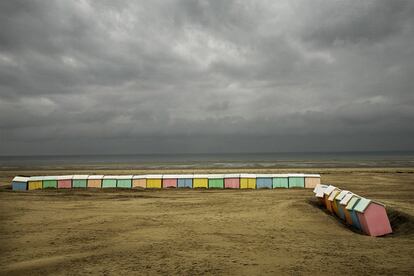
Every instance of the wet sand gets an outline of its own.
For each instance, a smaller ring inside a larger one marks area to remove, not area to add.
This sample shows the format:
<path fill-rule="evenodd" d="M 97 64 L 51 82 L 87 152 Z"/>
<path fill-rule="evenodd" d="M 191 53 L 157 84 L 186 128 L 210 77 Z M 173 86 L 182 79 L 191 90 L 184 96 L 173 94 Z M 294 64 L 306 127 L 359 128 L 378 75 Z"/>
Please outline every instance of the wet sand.
<path fill-rule="evenodd" d="M 248 275 L 261 274 L 346 274 L 391 274 L 408 275 L 414 272 L 414 168 L 403 168 L 346 168 L 312 169 L 308 172 L 322 173 L 322 181 L 387 204 L 395 233 L 386 237 L 374 238 L 355 233 L 333 217 L 314 205 L 312 191 L 303 189 L 251 190 L 96 190 L 13 192 L 5 186 L 14 175 L 57 174 L 82 173 L 129 174 L 146 172 L 141 170 L 128 171 L 116 169 L 90 169 L 86 172 L 76 168 L 55 168 L 41 171 L 19 170 L 0 170 L 0 183 L 4 185 L 0 190 L 0 274 L 7 275 L 47 274 L 60 275 L 99 274 L 178 274 L 182 275 L 215 274 Z M 303 169 L 278 170 L 274 169 L 261 169 L 254 172 L 307 172 Z M 223 170 L 200 170 L 200 172 L 223 172 Z M 176 173 L 185 171 L 167 171 Z"/>

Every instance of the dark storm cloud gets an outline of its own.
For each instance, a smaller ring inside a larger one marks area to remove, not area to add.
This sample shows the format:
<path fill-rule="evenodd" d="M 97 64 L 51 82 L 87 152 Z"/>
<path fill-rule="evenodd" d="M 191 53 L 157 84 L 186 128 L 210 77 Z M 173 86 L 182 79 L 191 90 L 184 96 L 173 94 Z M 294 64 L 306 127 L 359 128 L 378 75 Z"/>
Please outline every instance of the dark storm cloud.
<path fill-rule="evenodd" d="M 51 1 L 1 1 L 0 6 L 0 148 L 1 154 L 104 152 L 150 152 L 315 150 L 413 149 L 414 130 L 410 127 L 414 118 L 414 98 L 412 77 L 414 73 L 414 5 L 412 1 L 194 1 Z"/>

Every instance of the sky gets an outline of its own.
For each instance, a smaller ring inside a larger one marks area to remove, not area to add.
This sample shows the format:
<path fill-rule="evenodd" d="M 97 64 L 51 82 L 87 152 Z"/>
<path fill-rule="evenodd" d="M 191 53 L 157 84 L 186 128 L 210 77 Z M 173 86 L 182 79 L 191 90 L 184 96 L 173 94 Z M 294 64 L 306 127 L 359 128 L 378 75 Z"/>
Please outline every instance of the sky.
<path fill-rule="evenodd" d="M 167 0 L 131 1 L 4 0 L 0 5 L 0 155 L 80 154 L 264 152 L 414 150 L 414 0 L 352 0 L 214 1 Z"/>

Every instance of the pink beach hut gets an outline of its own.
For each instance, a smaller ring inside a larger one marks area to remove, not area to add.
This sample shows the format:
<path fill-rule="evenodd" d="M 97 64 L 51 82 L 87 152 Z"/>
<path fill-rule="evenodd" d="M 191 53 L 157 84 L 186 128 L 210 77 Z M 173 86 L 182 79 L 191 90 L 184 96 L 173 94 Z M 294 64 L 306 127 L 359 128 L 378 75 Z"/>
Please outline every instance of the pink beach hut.
<path fill-rule="evenodd" d="M 162 188 L 177 188 L 177 183 L 178 175 L 163 175 L 162 178 Z"/>
<path fill-rule="evenodd" d="M 381 203 L 364 198 L 361 198 L 354 209 L 357 213 L 359 222 L 364 233 L 371 236 L 382 236 L 393 232 L 386 212 L 385 206 Z"/>
<path fill-rule="evenodd" d="M 72 187 L 72 181 L 73 175 L 67 175 L 63 176 L 57 176 L 56 179 L 58 183 L 57 182 L 58 189 L 71 189 Z"/>
<path fill-rule="evenodd" d="M 227 189 L 239 189 L 240 187 L 240 174 L 225 174 L 224 177 L 224 188 Z"/>

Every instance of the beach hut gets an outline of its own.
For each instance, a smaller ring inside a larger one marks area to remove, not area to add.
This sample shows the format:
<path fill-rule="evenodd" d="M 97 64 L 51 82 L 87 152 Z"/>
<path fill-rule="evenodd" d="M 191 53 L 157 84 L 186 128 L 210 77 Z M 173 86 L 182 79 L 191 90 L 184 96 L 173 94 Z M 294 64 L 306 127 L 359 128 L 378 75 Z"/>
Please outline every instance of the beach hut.
<path fill-rule="evenodd" d="M 240 189 L 256 189 L 256 174 L 241 174 L 240 177 Z"/>
<path fill-rule="evenodd" d="M 116 188 L 117 186 L 117 177 L 119 176 L 113 175 L 106 175 L 103 177 L 102 184 L 102 188 Z"/>
<path fill-rule="evenodd" d="M 116 185 L 117 188 L 132 188 L 132 179 L 133 175 L 120 175 L 116 177 L 117 182 Z"/>
<path fill-rule="evenodd" d="M 23 191 L 28 190 L 28 182 L 30 178 L 29 177 L 17 176 L 13 178 L 12 183 L 12 190 L 15 191 Z"/>
<path fill-rule="evenodd" d="M 155 175 L 147 175 L 146 178 L 147 179 L 146 186 L 148 188 L 156 188 L 161 189 L 162 187 L 162 175 L 157 175 L 153 174 Z"/>
<path fill-rule="evenodd" d="M 272 189 L 273 187 L 273 180 L 272 175 L 268 174 L 257 174 L 256 177 L 256 185 L 257 189 L 264 189 L 262 188 Z"/>
<path fill-rule="evenodd" d="M 72 181 L 73 175 L 67 175 L 63 176 L 57 176 L 58 186 L 59 189 L 71 189 L 72 187 Z"/>
<path fill-rule="evenodd" d="M 318 185 L 321 184 L 320 177 L 320 175 L 318 174 L 305 174 L 305 188 L 315 188 L 317 184 Z"/>
<path fill-rule="evenodd" d="M 338 211 L 335 199 L 336 197 L 342 191 L 338 188 L 335 188 L 329 196 L 328 199 L 330 206 L 331 204 L 331 208 L 330 210 L 331 212 L 337 215 L 338 213 Z"/>
<path fill-rule="evenodd" d="M 338 217 L 345 221 L 346 220 L 345 215 L 344 209 L 340 203 L 341 200 L 350 192 L 345 190 L 343 190 L 334 198 L 335 202 L 337 213 L 336 213 Z"/>
<path fill-rule="evenodd" d="M 372 236 L 382 236 L 393 232 L 386 212 L 385 206 L 381 203 L 364 198 L 361 198 L 354 209 L 357 213 L 358 219 L 362 229 L 365 234 Z"/>
<path fill-rule="evenodd" d="M 355 208 L 361 197 L 354 195 L 350 200 L 347 205 L 345 209 L 348 211 L 351 217 L 352 222 L 352 226 L 360 230 L 362 230 L 361 225 L 360 225 L 357 213 L 355 210 Z"/>
<path fill-rule="evenodd" d="M 225 174 L 224 177 L 224 187 L 228 189 L 239 189 L 240 187 L 240 174 Z"/>
<path fill-rule="evenodd" d="M 305 186 L 305 175 L 303 174 L 289 174 L 288 176 L 289 184 L 289 188 L 304 188 Z"/>
<path fill-rule="evenodd" d="M 224 175 L 222 174 L 212 174 L 208 175 L 208 187 L 211 188 L 223 189 L 224 187 Z"/>
<path fill-rule="evenodd" d="M 208 188 L 208 174 L 194 174 L 193 179 L 193 188 Z"/>
<path fill-rule="evenodd" d="M 288 174 L 273 174 L 272 177 L 272 184 L 273 188 L 289 188 L 289 183 Z"/>
<path fill-rule="evenodd" d="M 177 183 L 178 175 L 163 175 L 162 182 L 162 187 L 165 188 L 177 188 Z"/>
<path fill-rule="evenodd" d="M 86 188 L 87 186 L 88 175 L 74 175 L 72 179 L 72 188 Z"/>
<path fill-rule="evenodd" d="M 352 218 L 350 212 L 346 208 L 352 198 L 352 197 L 357 196 L 351 192 L 345 195 L 345 196 L 339 203 L 344 213 L 345 217 L 345 221 L 350 225 L 352 225 Z"/>
<path fill-rule="evenodd" d="M 90 188 L 100 188 L 102 187 L 103 175 L 90 175 L 88 176 L 87 187 Z"/>
<path fill-rule="evenodd" d="M 28 190 L 31 190 L 42 189 L 43 185 L 43 176 L 32 176 L 34 177 L 29 177 L 28 184 Z"/>
<path fill-rule="evenodd" d="M 182 175 L 177 175 L 177 187 L 180 188 L 192 188 L 193 186 L 193 175 L 191 174 L 180 174 Z"/>
<path fill-rule="evenodd" d="M 43 181 L 43 189 L 56 189 L 58 181 L 57 182 L 58 177 L 56 176 L 44 176 Z"/>
<path fill-rule="evenodd" d="M 132 180 L 132 187 L 135 188 L 146 188 L 146 175 L 133 175 Z"/>
<path fill-rule="evenodd" d="M 327 185 L 326 185 L 318 184 L 320 185 L 316 185 L 313 191 L 315 193 L 315 197 L 317 197 L 320 204 L 323 205 L 325 204 L 324 194 L 324 190 L 329 186 Z"/>
<path fill-rule="evenodd" d="M 336 186 L 330 185 L 328 187 L 324 189 L 324 199 L 326 208 L 331 212 L 333 212 L 331 202 L 330 204 L 329 198 L 330 194 L 336 189 L 338 188 L 334 187 Z"/>

